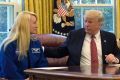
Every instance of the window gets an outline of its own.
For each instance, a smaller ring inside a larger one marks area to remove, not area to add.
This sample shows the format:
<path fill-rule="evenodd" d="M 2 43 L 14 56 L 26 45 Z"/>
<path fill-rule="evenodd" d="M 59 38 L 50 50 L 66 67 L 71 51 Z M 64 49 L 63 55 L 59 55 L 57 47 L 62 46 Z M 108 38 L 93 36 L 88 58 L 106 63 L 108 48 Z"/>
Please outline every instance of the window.
<path fill-rule="evenodd" d="M 16 13 L 16 8 L 17 8 L 15 3 L 10 1 L 11 0 L 0 0 L 0 45 L 1 43 L 2 42 L 4 38 L 6 38 L 11 26 L 13 25 L 11 24 L 13 24 Z"/>
<path fill-rule="evenodd" d="M 85 10 L 93 9 L 97 10 L 101 10 L 103 12 L 104 16 L 104 23 L 103 24 L 102 29 L 107 31 L 112 32 L 114 33 L 115 31 L 114 27 L 115 29 L 115 7 L 114 9 L 115 5 L 115 0 L 71 0 L 72 3 L 74 7 L 75 19 L 75 23 L 76 29 L 82 28 L 84 23 L 83 18 L 83 17 Z"/>

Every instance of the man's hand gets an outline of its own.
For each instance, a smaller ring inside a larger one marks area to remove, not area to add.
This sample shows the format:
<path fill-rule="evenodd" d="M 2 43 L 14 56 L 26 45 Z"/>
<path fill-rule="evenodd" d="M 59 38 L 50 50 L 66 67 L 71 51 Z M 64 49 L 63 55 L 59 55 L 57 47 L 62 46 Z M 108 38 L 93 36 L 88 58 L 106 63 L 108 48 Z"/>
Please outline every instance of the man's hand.
<path fill-rule="evenodd" d="M 112 53 L 108 55 L 105 55 L 106 58 L 105 59 L 106 62 L 111 64 L 112 63 L 119 63 L 119 61 Z"/>

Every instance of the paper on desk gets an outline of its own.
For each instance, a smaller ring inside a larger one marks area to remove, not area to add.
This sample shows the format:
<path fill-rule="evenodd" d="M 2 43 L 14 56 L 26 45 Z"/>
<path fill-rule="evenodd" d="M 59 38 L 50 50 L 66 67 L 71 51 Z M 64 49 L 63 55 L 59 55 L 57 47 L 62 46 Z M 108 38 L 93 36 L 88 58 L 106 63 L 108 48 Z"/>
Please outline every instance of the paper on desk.
<path fill-rule="evenodd" d="M 109 64 L 109 66 L 113 66 L 120 67 L 120 64 Z"/>
<path fill-rule="evenodd" d="M 40 68 L 33 68 L 35 69 L 39 69 L 48 70 L 61 69 L 67 69 L 69 67 L 44 67 Z"/>

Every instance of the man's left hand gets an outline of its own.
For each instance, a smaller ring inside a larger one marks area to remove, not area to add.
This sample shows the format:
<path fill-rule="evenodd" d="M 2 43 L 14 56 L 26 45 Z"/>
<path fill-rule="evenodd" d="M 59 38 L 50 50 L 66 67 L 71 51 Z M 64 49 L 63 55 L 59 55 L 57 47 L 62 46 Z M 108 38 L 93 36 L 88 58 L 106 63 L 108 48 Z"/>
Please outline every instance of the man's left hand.
<path fill-rule="evenodd" d="M 106 58 L 105 59 L 106 62 L 111 64 L 112 63 L 119 63 L 119 61 L 111 52 L 109 55 L 105 55 Z"/>

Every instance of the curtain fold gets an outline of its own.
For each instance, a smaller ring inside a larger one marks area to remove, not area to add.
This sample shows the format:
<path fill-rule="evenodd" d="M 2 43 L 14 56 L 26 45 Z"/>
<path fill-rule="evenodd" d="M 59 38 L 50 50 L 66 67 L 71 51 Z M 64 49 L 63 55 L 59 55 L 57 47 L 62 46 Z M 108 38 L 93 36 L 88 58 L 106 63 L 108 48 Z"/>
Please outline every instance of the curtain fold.
<path fill-rule="evenodd" d="M 117 33 L 117 38 L 120 38 L 120 0 L 116 0 L 116 33 L 117 31 L 116 35 Z"/>
<path fill-rule="evenodd" d="M 37 14 L 38 20 L 38 34 L 52 33 L 52 14 L 53 4 L 53 0 L 25 0 L 25 10 L 35 12 Z"/>

